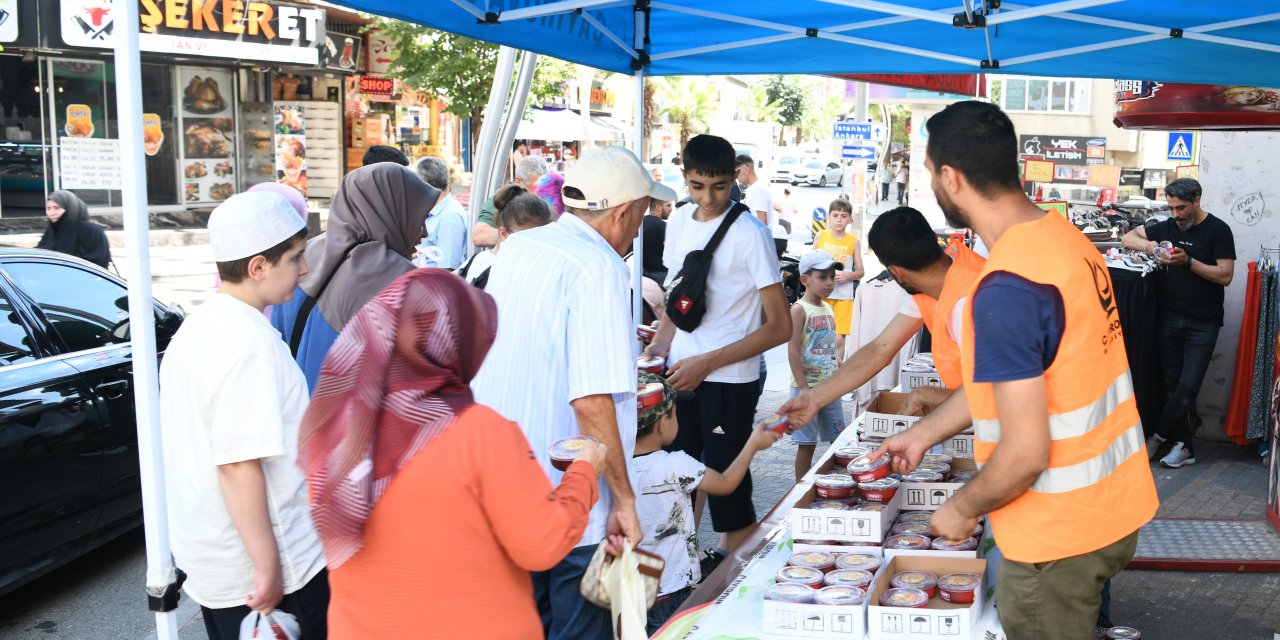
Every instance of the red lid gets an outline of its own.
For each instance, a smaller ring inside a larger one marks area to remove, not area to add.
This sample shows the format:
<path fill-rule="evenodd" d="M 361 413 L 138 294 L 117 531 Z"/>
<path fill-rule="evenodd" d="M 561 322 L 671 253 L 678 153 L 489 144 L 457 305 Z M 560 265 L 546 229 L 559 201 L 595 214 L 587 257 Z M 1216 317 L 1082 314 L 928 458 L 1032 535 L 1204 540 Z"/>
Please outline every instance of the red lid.
<path fill-rule="evenodd" d="M 637 406 L 638 412 L 643 412 L 648 410 L 661 404 L 665 396 L 665 391 L 664 386 L 661 382 L 646 383 L 638 392 L 637 399 Z"/>

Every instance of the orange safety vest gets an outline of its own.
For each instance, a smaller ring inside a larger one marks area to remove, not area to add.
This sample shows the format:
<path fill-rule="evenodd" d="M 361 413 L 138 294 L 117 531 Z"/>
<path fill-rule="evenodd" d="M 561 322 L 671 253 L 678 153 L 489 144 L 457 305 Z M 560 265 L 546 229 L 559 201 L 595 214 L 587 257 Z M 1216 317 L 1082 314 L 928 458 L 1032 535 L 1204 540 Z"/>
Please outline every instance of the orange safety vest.
<path fill-rule="evenodd" d="M 1000 442 L 1002 428 L 991 383 L 974 383 L 973 300 L 979 284 L 990 272 L 1007 271 L 1036 283 L 1054 286 L 1062 295 L 1065 314 L 1064 330 L 1054 361 L 1044 374 L 1051 445 L 1049 464 L 1025 493 L 990 514 L 993 533 L 1005 557 L 1023 563 L 1048 562 L 1099 550 L 1136 531 L 1153 517 L 1159 506 L 1133 390 L 1112 281 L 1103 258 L 1084 236 L 1061 216 L 1049 214 L 1037 221 L 1015 225 L 998 240 L 969 296 L 970 303 L 963 329 L 963 377 L 975 431 L 975 457 L 980 467 L 988 461 Z"/>
<path fill-rule="evenodd" d="M 951 256 L 952 262 L 945 277 L 943 286 L 937 301 L 923 293 L 913 296 L 924 323 L 931 333 L 933 361 L 940 377 L 948 390 L 956 390 L 963 382 L 960 348 L 951 335 L 947 325 L 956 304 L 968 295 L 986 260 L 961 243 L 952 241 L 945 250 Z"/>

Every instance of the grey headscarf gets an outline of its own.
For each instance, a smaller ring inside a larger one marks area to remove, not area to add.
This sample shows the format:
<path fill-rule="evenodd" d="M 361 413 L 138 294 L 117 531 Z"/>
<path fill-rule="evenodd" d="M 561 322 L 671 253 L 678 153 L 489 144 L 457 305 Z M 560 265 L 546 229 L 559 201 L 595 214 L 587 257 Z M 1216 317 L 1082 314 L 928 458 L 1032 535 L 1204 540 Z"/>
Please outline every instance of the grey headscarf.
<path fill-rule="evenodd" d="M 300 286 L 313 299 L 319 294 L 317 306 L 326 320 L 334 329 L 341 331 L 362 306 L 399 276 L 413 269 L 411 258 L 422 233 L 427 215 L 438 199 L 440 192 L 423 181 L 410 169 L 395 163 L 383 162 L 356 169 L 345 177 L 331 204 L 326 233 L 308 242 L 305 257 L 310 271 L 301 279 Z"/>

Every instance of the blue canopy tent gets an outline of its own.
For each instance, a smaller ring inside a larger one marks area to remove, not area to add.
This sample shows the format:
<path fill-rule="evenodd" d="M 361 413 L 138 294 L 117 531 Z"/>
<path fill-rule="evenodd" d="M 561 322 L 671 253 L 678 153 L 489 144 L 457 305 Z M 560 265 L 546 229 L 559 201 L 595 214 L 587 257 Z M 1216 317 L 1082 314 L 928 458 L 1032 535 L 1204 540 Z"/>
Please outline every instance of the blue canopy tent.
<path fill-rule="evenodd" d="M 1017 4 L 990 0 L 625 0 L 338 0 L 347 7 L 504 45 L 481 140 L 493 165 L 504 104 L 523 104 L 536 57 L 525 56 L 515 90 L 511 89 L 516 49 L 557 57 L 604 70 L 634 75 L 639 84 L 645 75 L 905 73 L 982 73 L 1135 79 L 1174 82 L 1280 86 L 1280 6 L 1272 2 L 1209 3 L 1198 0 L 1023 0 Z M 176 638 L 174 570 L 168 547 L 160 440 L 154 320 L 151 314 L 147 206 L 141 130 L 141 83 L 137 31 L 120 28 L 114 32 L 122 170 L 135 379 L 148 558 L 147 590 L 157 617 L 157 638 Z M 117 24 L 138 24 L 138 2 L 116 2 Z M 518 111 L 507 110 L 504 138 L 513 135 Z"/>

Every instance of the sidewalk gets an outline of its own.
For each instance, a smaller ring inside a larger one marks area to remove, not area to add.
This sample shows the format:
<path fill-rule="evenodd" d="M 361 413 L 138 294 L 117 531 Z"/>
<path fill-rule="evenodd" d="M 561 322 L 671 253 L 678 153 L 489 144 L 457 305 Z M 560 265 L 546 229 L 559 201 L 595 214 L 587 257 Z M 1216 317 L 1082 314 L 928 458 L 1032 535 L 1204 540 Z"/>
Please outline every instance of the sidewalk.
<path fill-rule="evenodd" d="M 1144 637 L 1162 640 L 1202 640 L 1210 638 L 1270 638 L 1280 627 L 1280 573 L 1231 573 L 1125 570 L 1113 580 L 1111 621 L 1142 630 Z M 1152 468 L 1162 503 L 1157 518 L 1185 518 L 1258 519 L 1266 517 L 1266 468 L 1252 448 L 1197 440 L 1197 464 L 1179 469 L 1165 469 L 1154 463 Z M 795 447 L 788 437 L 756 456 L 751 467 L 757 513 L 761 517 L 772 509 L 793 484 Z M 772 413 L 788 399 L 785 350 L 776 349 L 767 355 L 770 372 L 757 412 L 757 419 Z M 719 538 L 710 528 L 710 517 L 704 516 L 698 539 L 702 548 L 712 548 Z M 1240 543 L 1235 540 L 1221 540 L 1221 544 Z"/>

